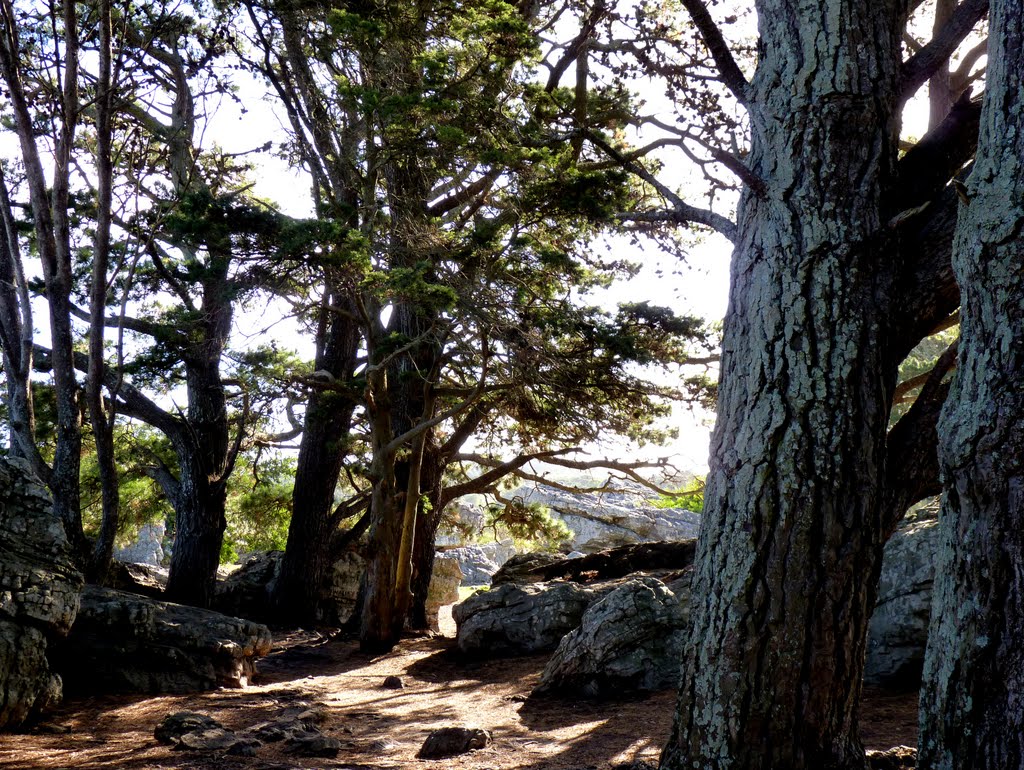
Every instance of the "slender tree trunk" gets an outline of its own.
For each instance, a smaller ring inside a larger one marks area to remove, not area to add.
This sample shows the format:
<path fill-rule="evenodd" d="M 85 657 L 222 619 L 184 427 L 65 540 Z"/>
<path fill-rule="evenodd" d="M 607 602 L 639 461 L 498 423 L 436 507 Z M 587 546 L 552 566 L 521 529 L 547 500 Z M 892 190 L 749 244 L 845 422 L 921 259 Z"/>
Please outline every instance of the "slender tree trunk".
<path fill-rule="evenodd" d="M 1018 0 L 992 0 L 988 65 L 977 162 L 968 183 L 971 204 L 961 210 L 954 250 L 954 265 L 962 292 L 961 335 L 957 373 L 940 424 L 940 460 L 946 494 L 940 514 L 941 541 L 921 701 L 919 767 L 929 770 L 1021 770 L 1024 766 L 1024 624 L 1024 388 L 1024 130 L 1024 8 Z"/>
<path fill-rule="evenodd" d="M 891 258 L 884 235 L 882 197 L 895 160 L 897 71 L 900 63 L 901 3 L 840 0 L 814 4 L 769 0 L 757 3 L 761 36 L 759 68 L 751 88 L 752 170 L 765 181 L 764 193 L 744 193 L 724 334 L 719 413 L 712 446 L 693 595 L 704 598 L 694 605 L 675 724 L 662 758 L 663 768 L 827 770 L 863 770 L 865 760 L 857 725 L 866 632 L 880 563 L 885 437 L 895 366 L 886 363 L 884 324 Z"/>
<path fill-rule="evenodd" d="M 87 577 L 91 582 L 104 583 L 112 560 L 114 543 L 120 519 L 118 480 L 113 438 L 115 398 L 110 399 L 111 410 L 109 416 L 103 401 L 105 321 L 112 219 L 111 213 L 113 168 L 112 161 L 112 47 L 111 11 L 109 0 L 99 0 L 100 73 L 97 83 L 96 122 L 97 215 L 93 254 L 92 284 L 90 288 L 90 309 L 91 325 L 89 330 L 88 373 L 86 393 L 99 470 L 102 504 L 101 526 L 88 566 Z"/>

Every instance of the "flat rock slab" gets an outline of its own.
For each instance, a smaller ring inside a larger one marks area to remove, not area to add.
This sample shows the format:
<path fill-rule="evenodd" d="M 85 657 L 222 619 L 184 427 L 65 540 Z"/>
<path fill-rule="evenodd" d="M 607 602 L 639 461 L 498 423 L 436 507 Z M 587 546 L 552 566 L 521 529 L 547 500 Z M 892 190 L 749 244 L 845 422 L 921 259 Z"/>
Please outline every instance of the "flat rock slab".
<path fill-rule="evenodd" d="M 202 691 L 222 687 L 244 687 L 254 673 L 256 660 L 270 652 L 272 638 L 265 626 L 206 610 L 153 600 L 138 595 L 88 585 L 83 592 L 81 610 L 68 638 L 55 653 L 55 665 L 63 676 L 66 689 L 93 694 L 98 692 L 179 693 Z"/>

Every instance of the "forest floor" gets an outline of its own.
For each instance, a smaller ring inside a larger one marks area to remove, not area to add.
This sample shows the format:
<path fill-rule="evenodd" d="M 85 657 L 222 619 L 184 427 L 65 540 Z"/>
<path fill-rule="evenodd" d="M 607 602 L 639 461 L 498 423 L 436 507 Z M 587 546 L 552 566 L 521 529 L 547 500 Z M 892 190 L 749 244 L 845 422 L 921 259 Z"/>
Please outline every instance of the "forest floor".
<path fill-rule="evenodd" d="M 356 642 L 342 637 L 300 632 L 280 635 L 272 653 L 262 661 L 254 684 L 244 689 L 179 696 L 100 696 L 67 700 L 45 723 L 26 733 L 0 736 L 0 767 L 4 770 L 201 770 L 207 768 L 245 770 L 429 768 L 435 770 L 590 770 L 643 760 L 654 763 L 667 738 L 675 699 L 672 692 L 601 701 L 551 697 L 530 697 L 548 655 L 468 662 L 457 654 L 450 635 L 405 639 L 391 654 L 375 657 L 360 653 Z M 342 751 L 333 759 L 302 758 L 284 754 L 282 744 L 266 744 L 252 758 L 179 751 L 154 741 L 153 730 L 168 713 L 185 710 L 206 713 L 237 732 L 274 719 L 286 708 L 305 703 L 321 703 L 329 714 L 323 732 L 341 741 Z M 863 705 L 862 734 L 867 749 L 916 744 L 916 694 L 867 689 Z M 419 760 L 415 756 L 431 729 L 462 725 L 486 728 L 494 735 L 491 746 L 451 759 Z M 381 684 L 388 675 L 400 676 L 403 689 L 384 689 Z M 442 621 L 442 633 L 455 634 L 449 613 Z"/>

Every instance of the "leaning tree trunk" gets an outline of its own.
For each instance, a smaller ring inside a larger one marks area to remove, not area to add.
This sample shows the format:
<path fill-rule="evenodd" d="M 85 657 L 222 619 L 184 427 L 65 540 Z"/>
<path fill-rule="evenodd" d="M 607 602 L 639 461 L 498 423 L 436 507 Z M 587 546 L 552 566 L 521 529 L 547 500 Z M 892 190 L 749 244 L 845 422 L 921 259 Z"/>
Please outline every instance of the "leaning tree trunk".
<path fill-rule="evenodd" d="M 890 271 L 882 221 L 882 195 L 895 160 L 897 71 L 900 60 L 901 3 L 843 0 L 818 3 L 759 1 L 761 63 L 748 93 L 753 142 L 748 164 L 765 185 L 743 195 L 724 334 L 719 413 L 713 441 L 693 594 L 704 598 L 694 604 L 675 724 L 661 761 L 664 768 L 863 770 L 865 760 L 857 724 L 866 634 L 880 561 L 882 488 L 888 405 L 896 373 L 886 361 L 883 323 Z"/>
<path fill-rule="evenodd" d="M 940 516 L 941 543 L 921 699 L 919 766 L 928 770 L 1019 770 L 1024 767 L 1024 624 L 1024 388 L 1024 153 L 1024 7 L 1016 0 L 992 0 L 988 64 L 978 157 L 969 183 L 970 203 L 961 213 L 954 250 L 954 265 L 962 292 L 961 336 L 958 371 L 940 423 L 940 460 L 944 475 L 945 496 Z"/>

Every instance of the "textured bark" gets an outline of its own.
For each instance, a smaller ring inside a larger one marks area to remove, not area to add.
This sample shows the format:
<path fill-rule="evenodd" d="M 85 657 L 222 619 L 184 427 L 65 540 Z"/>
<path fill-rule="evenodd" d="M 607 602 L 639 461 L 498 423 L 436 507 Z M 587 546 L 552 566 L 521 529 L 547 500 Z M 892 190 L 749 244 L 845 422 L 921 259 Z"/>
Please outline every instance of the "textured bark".
<path fill-rule="evenodd" d="M 962 292 L 962 323 L 958 370 L 940 424 L 940 456 L 946 493 L 940 515 L 941 544 L 922 694 L 919 766 L 928 770 L 1010 770 L 1024 768 L 1024 628 L 1021 623 L 1024 611 L 1024 467 L 1024 305 L 1024 9 L 1017 0 L 992 1 L 987 79 L 977 162 L 968 184 L 971 201 L 961 215 L 954 250 L 954 265 Z"/>
<path fill-rule="evenodd" d="M 333 519 L 334 499 L 354 410 L 354 401 L 334 391 L 315 391 L 308 400 L 296 470 L 293 497 L 293 512 L 289 527 L 288 540 L 274 599 L 283 616 L 299 622 L 318 621 L 321 613 L 320 604 L 333 558 L 332 547 L 336 527 Z M 348 381 L 355 366 L 360 338 L 357 325 L 347 319 L 338 317 L 327 306 L 321 312 L 315 370 L 328 372 L 338 381 Z"/>
<path fill-rule="evenodd" d="M 684 655 L 678 715 L 661 763 L 664 768 L 863 769 L 865 761 L 857 724 L 866 634 L 880 561 L 886 422 L 896 369 L 886 355 L 885 317 L 893 279 L 884 201 L 895 160 L 900 34 L 905 10 L 900 2 L 863 3 L 845 0 L 814 4 L 769 0 L 757 4 L 761 36 L 759 68 L 751 85 L 752 171 L 766 183 L 762 196 L 748 190 L 742 198 L 724 339 L 718 419 L 713 442 L 695 579 L 691 640 Z"/>

